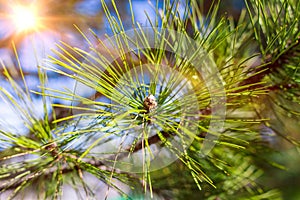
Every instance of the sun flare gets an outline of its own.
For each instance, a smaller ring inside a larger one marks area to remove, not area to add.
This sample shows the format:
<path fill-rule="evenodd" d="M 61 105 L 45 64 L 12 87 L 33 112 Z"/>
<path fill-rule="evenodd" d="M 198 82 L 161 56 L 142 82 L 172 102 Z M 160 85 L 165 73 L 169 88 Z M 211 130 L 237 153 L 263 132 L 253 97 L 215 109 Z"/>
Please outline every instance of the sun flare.
<path fill-rule="evenodd" d="M 11 16 L 14 24 L 16 28 L 19 32 L 31 30 L 37 27 L 38 23 L 37 15 L 35 10 L 34 7 L 30 6 L 16 6 L 13 8 L 13 12 Z"/>

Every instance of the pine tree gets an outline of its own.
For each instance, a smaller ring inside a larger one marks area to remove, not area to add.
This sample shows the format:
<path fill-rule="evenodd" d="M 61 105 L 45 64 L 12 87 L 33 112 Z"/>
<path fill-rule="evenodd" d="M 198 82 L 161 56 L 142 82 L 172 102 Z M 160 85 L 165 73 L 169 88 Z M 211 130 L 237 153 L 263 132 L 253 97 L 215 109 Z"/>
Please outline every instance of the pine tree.
<path fill-rule="evenodd" d="M 111 11 L 105 0 L 100 0 L 113 35 L 100 37 L 94 32 L 80 29 L 75 25 L 89 49 L 63 42 L 57 44 L 57 50 L 53 50 L 56 56 L 49 56 L 46 62 L 37 67 L 40 86 L 38 91 L 29 90 L 22 67 L 18 66 L 21 81 L 16 80 L 3 63 L 3 75 L 10 87 L 0 87 L 0 97 L 15 110 L 24 125 L 24 130 L 10 129 L 0 122 L 0 187 L 1 199 L 69 199 L 71 195 L 81 199 L 284 199 L 282 192 L 279 188 L 266 186 L 263 181 L 270 168 L 284 170 L 286 166 L 274 158 L 276 152 L 294 148 L 299 151 L 300 79 L 300 49 L 299 45 L 300 35 L 299 27 L 300 4 L 299 0 L 277 0 L 271 1 L 257 0 L 245 1 L 246 7 L 237 19 L 219 11 L 220 1 L 213 2 L 209 10 L 204 13 L 203 2 L 191 0 L 187 2 L 165 0 L 161 10 L 158 1 L 152 6 L 157 15 L 153 21 L 148 15 L 148 26 L 144 26 L 135 19 L 130 0 L 131 20 L 130 30 L 126 27 L 115 1 L 111 1 Z M 58 90 L 48 86 L 48 76 L 54 74 L 74 80 L 76 84 L 73 90 Z M 43 116 L 37 116 L 35 108 L 35 98 L 43 98 Z M 65 104 L 56 101 L 63 100 Z"/>

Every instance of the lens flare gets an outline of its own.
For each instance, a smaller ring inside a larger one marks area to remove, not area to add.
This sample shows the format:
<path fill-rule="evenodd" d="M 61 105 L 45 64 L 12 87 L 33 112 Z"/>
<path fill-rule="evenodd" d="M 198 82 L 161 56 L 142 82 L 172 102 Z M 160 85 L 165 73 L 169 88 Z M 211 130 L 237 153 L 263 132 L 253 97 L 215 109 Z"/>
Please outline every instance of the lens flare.
<path fill-rule="evenodd" d="M 34 29 L 37 26 L 38 22 L 37 15 L 35 10 L 34 7 L 30 6 L 16 6 L 13 8 L 13 12 L 11 16 L 12 18 L 12 20 L 18 32 L 27 31 Z"/>

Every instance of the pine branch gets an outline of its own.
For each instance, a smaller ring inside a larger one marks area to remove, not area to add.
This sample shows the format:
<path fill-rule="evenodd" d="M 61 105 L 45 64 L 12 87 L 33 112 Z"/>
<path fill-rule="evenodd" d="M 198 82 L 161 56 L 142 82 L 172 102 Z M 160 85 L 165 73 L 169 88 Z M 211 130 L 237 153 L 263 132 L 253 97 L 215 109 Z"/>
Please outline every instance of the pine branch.
<path fill-rule="evenodd" d="M 294 44 L 287 48 L 287 50 L 282 53 L 276 58 L 276 55 L 271 56 L 273 55 L 268 56 L 267 61 L 266 59 L 262 65 L 261 66 L 263 67 L 256 66 L 253 71 L 252 74 L 257 74 L 242 81 L 239 85 L 240 86 L 249 85 L 249 84 L 262 82 L 264 78 L 272 73 L 276 73 L 277 69 L 280 68 L 289 62 L 289 59 L 294 56 L 296 52 L 300 52 L 300 39 L 298 39 Z M 261 85 L 254 85 L 256 86 L 251 86 L 246 89 L 252 90 L 263 86 Z M 269 87 L 270 90 L 273 87 Z M 272 86 L 275 87 L 276 89 L 276 86 Z"/>
<path fill-rule="evenodd" d="M 45 164 L 43 169 L 37 170 L 35 166 L 29 167 L 31 168 L 26 168 L 26 171 L 33 172 L 19 179 L 15 180 L 15 182 L 6 184 L 1 184 L 0 191 L 15 189 L 25 182 L 37 180 L 41 176 L 46 177 L 50 177 L 59 170 L 61 174 L 67 174 L 76 171 L 80 170 L 85 171 L 86 169 L 81 167 L 81 163 L 88 164 L 98 168 L 109 173 L 114 173 L 127 175 L 127 176 L 138 180 L 138 177 L 133 174 L 129 172 L 128 173 L 121 171 L 117 169 L 112 166 L 108 166 L 107 163 L 101 161 L 101 160 L 94 158 L 86 158 L 81 161 L 80 157 L 74 154 L 66 152 L 61 152 L 58 146 L 55 143 L 45 146 L 45 149 L 48 149 L 49 153 L 53 159 L 47 164 Z M 133 147 L 130 145 L 127 147 L 125 152 L 120 152 L 115 155 L 112 155 L 104 159 L 107 160 L 115 160 L 116 156 L 118 157 L 118 161 L 128 156 L 129 153 L 134 153 L 140 150 L 144 150 L 144 145 L 141 144 L 146 141 L 141 141 Z M 159 135 L 155 135 L 148 138 L 149 145 L 156 144 L 161 142 Z M 13 174 L 13 173 L 9 176 L 5 178 L 9 179 L 13 179 L 19 174 Z M 170 133 L 162 132 L 162 135 L 166 138 L 170 137 Z M 58 163 L 62 163 L 61 166 L 58 167 Z M 19 173 L 20 174 L 24 173 L 21 170 Z M 29 150 L 27 148 L 25 152 Z"/>
<path fill-rule="evenodd" d="M 13 95 L 0 87 L 0 93 L 20 114 L 29 131 L 28 135 L 21 136 L 17 133 L 0 130 L 0 139 L 13 149 L 7 148 L 8 156 L 1 152 L 3 164 L 0 168 L 1 185 L 0 191 L 13 190 L 12 195 L 17 194 L 28 186 L 34 186 L 44 179 L 51 178 L 45 185 L 49 197 L 58 198 L 61 192 L 64 178 L 71 173 L 76 173 L 88 197 L 90 191 L 81 173 L 87 172 L 122 194 L 121 187 L 114 185 L 113 178 L 129 186 L 131 181 L 135 181 L 144 192 L 148 191 L 163 195 L 167 198 L 199 198 L 199 194 L 204 198 L 227 198 L 233 195 L 239 198 L 278 198 L 278 191 L 265 192 L 265 187 L 257 185 L 256 181 L 262 174 L 260 167 L 255 163 L 260 156 L 265 156 L 265 144 L 261 127 L 267 126 L 269 119 L 258 110 L 254 98 L 266 97 L 279 93 L 284 93 L 286 97 L 300 88 L 298 83 L 293 76 L 290 82 L 272 79 L 275 76 L 282 76 L 282 71 L 289 73 L 296 67 L 289 68 L 290 63 L 299 61 L 295 58 L 299 53 L 299 37 L 291 43 L 278 41 L 286 41 L 289 36 L 299 34 L 286 27 L 287 34 L 280 33 L 273 13 L 269 13 L 264 1 L 251 1 L 252 8 L 258 8 L 255 13 L 249 8 L 250 19 L 245 18 L 245 11 L 237 25 L 226 16 L 219 18 L 218 13 L 219 1 L 213 2 L 205 17 L 199 7 L 200 3 L 193 1 L 184 6 L 184 16 L 179 11 L 180 1 L 164 1 L 162 13 L 155 5 L 156 19 L 149 22 L 153 28 L 159 25 L 159 18 L 163 28 L 175 29 L 187 37 L 192 36 L 191 43 L 186 45 L 186 52 L 194 50 L 192 43 L 197 43 L 207 49 L 208 53 L 216 62 L 227 97 L 225 102 L 219 102 L 227 108 L 225 124 L 217 133 L 209 130 L 210 122 L 222 120 L 217 116 L 213 116 L 214 106 L 210 94 L 200 73 L 193 73 L 198 66 L 193 66 L 186 62 L 190 58 L 179 58 L 174 54 L 158 49 L 133 50 L 129 53 L 122 53 L 128 49 L 124 45 L 129 42 L 124 35 L 125 29 L 115 1 L 111 2 L 110 9 L 103 0 L 102 5 L 113 33 L 119 36 L 117 42 L 109 50 L 95 34 L 98 43 L 94 46 L 85 34 L 79 30 L 89 45 L 88 51 L 81 47 L 72 47 L 64 42 L 57 46 L 56 56 L 50 57 L 49 68 L 43 68 L 82 83 L 94 89 L 96 93 L 89 97 L 83 97 L 70 90 L 64 91 L 47 88 L 45 82 L 48 76 L 39 70 L 37 74 L 41 82 L 41 92 L 34 92 L 42 96 L 45 116 L 41 119 L 35 116 L 31 108 L 35 106 L 24 80 L 24 88 L 20 87 L 6 69 L 5 74 L 14 91 Z M 140 150 L 150 154 L 153 146 L 168 149 L 179 161 L 157 172 L 151 172 L 151 161 L 144 159 L 142 165 L 142 173 L 138 175 L 132 172 L 124 172 L 117 168 L 129 156 L 137 156 Z M 216 145 L 207 157 L 201 157 L 202 141 L 211 139 L 206 134 L 221 134 L 219 138 L 210 140 Z M 288 23 L 296 27 L 298 22 L 291 20 L 286 10 L 292 1 L 286 1 L 281 5 L 279 0 L 273 10 L 280 8 L 280 13 Z M 109 152 L 97 152 L 98 148 L 104 148 L 115 140 L 121 140 L 129 138 L 124 148 L 122 141 L 117 151 L 108 148 Z M 261 48 L 262 60 L 260 65 L 248 66 L 248 61 L 258 56 L 250 50 L 257 45 Z M 46 97 L 71 101 L 71 105 L 53 104 L 49 114 Z M 166 42 L 174 52 L 179 40 L 161 39 L 159 47 L 164 49 Z M 191 93 L 195 94 L 195 102 L 192 95 L 178 95 L 185 86 L 185 80 L 190 83 Z M 171 66 L 176 73 L 163 74 L 158 65 Z M 147 70 L 154 73 L 151 81 L 140 80 L 136 77 L 145 77 Z M 258 44 L 250 44 L 252 34 L 249 21 L 251 21 Z M 135 16 L 131 13 L 132 25 L 136 31 L 141 27 L 135 20 Z M 141 45 L 148 43 L 150 39 L 140 33 Z M 271 22 L 265 19 L 267 13 L 272 15 Z M 102 102 L 101 97 L 107 97 L 111 102 Z M 159 74 L 165 82 L 159 86 Z M 268 41 L 265 48 L 260 36 Z M 19 71 L 15 77 L 28 75 Z M 147 64 L 151 64 L 156 67 L 141 68 Z M 195 140 L 190 145 L 186 136 Z M 181 113 L 186 109 L 195 109 L 188 113 Z M 175 146 L 171 141 L 175 138 L 179 138 Z M 261 29 L 255 26 L 264 21 Z M 178 78 L 178 73 L 184 75 L 185 79 Z M 110 57 L 119 57 L 110 63 Z M 283 123 L 276 114 L 277 123 Z M 157 125 L 158 129 L 153 130 L 151 125 Z M 296 114 L 296 110 L 286 109 Z M 189 125 L 197 128 L 189 130 Z M 197 188 L 199 192 L 189 192 Z M 78 108 L 77 114 L 71 113 Z M 300 145 L 295 139 L 294 145 Z M 73 188 L 79 188 L 76 182 Z M 187 127 L 181 126 L 186 121 Z M 263 16 L 260 20 L 256 21 L 259 16 Z M 32 155 L 36 160 L 30 160 Z M 133 74 L 126 74 L 132 70 Z M 17 101 L 21 100 L 22 106 Z M 283 48 L 283 42 L 287 47 Z"/>

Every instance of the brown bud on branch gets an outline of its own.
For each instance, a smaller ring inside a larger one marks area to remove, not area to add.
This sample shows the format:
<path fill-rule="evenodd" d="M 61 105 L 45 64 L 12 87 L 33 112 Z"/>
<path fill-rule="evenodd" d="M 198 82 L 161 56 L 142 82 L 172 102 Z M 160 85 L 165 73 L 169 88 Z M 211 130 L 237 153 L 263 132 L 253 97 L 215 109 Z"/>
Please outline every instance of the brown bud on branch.
<path fill-rule="evenodd" d="M 151 94 L 149 95 L 145 98 L 143 103 L 144 107 L 147 111 L 148 112 L 150 112 L 154 110 L 157 106 L 156 98 Z"/>

